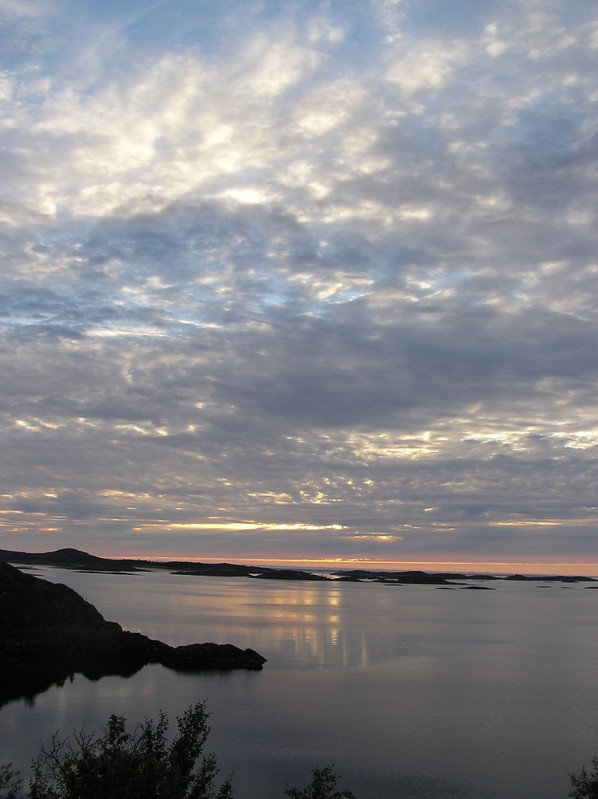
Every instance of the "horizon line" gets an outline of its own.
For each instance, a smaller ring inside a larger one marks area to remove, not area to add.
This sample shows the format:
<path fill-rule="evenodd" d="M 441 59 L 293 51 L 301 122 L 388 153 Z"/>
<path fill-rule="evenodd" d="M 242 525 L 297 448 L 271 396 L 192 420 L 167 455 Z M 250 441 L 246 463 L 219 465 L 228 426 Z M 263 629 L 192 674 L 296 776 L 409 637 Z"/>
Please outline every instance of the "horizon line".
<path fill-rule="evenodd" d="M 598 561 L 559 561 L 481 560 L 436 560 L 432 559 L 378 560 L 369 558 L 331 557 L 314 558 L 304 557 L 266 557 L 244 556 L 192 556 L 188 555 L 126 556 L 111 555 L 106 557 L 117 558 L 123 560 L 147 560 L 161 562 L 175 561 L 192 562 L 208 562 L 219 563 L 226 562 L 239 565 L 296 564 L 309 564 L 323 568 L 335 567 L 360 567 L 364 569 L 379 569 L 396 566 L 417 566 L 435 570 L 433 567 L 470 567 L 477 570 L 502 571 L 504 567 L 521 571 L 542 569 L 549 570 L 557 568 L 572 569 L 590 569 L 598 573 Z"/>

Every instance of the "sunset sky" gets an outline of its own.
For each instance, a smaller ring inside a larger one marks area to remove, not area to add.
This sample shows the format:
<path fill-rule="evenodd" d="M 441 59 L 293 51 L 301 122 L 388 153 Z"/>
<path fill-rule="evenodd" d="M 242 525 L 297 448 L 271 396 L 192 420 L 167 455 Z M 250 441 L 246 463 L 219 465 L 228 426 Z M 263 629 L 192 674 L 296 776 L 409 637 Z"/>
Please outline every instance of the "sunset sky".
<path fill-rule="evenodd" d="M 70 546 L 109 556 L 265 561 L 466 564 L 496 569 L 598 571 L 598 10 L 595 0 L 384 0 L 301 2 L 221 0 L 0 0 L 0 548 L 40 551 Z"/>

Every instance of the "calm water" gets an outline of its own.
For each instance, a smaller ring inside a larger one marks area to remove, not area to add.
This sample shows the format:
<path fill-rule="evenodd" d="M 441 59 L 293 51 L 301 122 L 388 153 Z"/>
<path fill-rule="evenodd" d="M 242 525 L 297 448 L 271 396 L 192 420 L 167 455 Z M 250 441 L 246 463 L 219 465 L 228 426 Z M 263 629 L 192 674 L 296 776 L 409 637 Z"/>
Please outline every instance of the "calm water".
<path fill-rule="evenodd" d="M 146 667 L 130 678 L 109 677 L 93 682 L 79 676 L 36 697 L 31 706 L 21 699 L 0 708 L 0 763 L 11 761 L 26 770 L 42 739 L 58 729 L 63 733 L 101 725 L 112 711 L 135 721 L 165 710 L 172 720 L 194 701 L 207 698 L 213 724 L 208 748 L 216 753 L 224 775 L 233 772 L 236 799 L 282 799 L 285 786 L 307 784 L 311 767 L 333 763 L 359 799 L 566 799 L 569 789 L 568 771 L 576 771 L 598 751 L 598 590 L 579 585 L 500 583 L 491 591 L 437 589 L 431 586 L 392 587 L 375 584 L 304 583 L 176 576 L 154 571 L 133 576 L 82 574 L 56 569 L 39 569 L 36 573 L 75 588 L 111 620 L 172 644 L 209 640 L 253 647 L 269 659 L 263 671 L 197 675 L 177 674 L 159 666 Z"/>

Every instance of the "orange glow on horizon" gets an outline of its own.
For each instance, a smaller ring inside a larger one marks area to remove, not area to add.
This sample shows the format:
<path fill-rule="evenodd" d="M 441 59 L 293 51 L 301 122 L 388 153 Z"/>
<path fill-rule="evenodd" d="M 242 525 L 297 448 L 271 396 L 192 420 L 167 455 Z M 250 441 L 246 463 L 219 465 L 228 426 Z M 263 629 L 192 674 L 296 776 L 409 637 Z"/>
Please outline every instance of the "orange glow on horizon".
<path fill-rule="evenodd" d="M 366 558 L 331 557 L 325 558 L 294 557 L 280 558 L 244 555 L 201 556 L 153 554 L 149 555 L 121 555 L 107 554 L 103 557 L 130 560 L 143 560 L 159 562 L 179 561 L 184 562 L 225 563 L 286 568 L 334 569 L 395 570 L 410 570 L 506 574 L 520 573 L 538 575 L 575 575 L 598 576 L 598 561 L 583 562 L 575 561 L 528 561 L 444 560 L 381 560 Z"/>

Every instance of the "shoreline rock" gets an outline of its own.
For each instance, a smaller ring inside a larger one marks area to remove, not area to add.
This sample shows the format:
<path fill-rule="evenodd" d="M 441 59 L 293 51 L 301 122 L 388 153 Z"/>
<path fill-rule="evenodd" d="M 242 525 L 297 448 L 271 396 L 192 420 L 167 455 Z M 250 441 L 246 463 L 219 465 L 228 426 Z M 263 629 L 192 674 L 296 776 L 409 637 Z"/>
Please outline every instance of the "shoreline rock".
<path fill-rule="evenodd" d="M 305 570 L 237 564 L 224 562 L 207 564 L 195 561 L 156 561 L 136 559 L 105 558 L 72 548 L 64 548 L 55 551 L 36 553 L 0 549 L 0 560 L 26 568 L 38 565 L 65 568 L 87 573 L 136 574 L 158 570 L 178 575 L 205 577 L 243 577 L 252 579 L 333 581 L 338 582 L 377 582 L 392 585 L 458 585 L 461 580 L 490 581 L 517 581 L 563 583 L 580 583 L 584 582 L 598 584 L 598 579 L 588 576 L 519 574 L 503 575 L 472 573 L 428 572 L 419 570 L 399 571 L 361 569 L 333 571 L 329 576 Z"/>
<path fill-rule="evenodd" d="M 146 664 L 158 663 L 172 669 L 189 671 L 238 669 L 261 670 L 267 659 L 252 649 L 241 649 L 231 644 L 198 643 L 174 647 L 139 633 L 126 631 L 116 622 L 106 621 L 99 611 L 72 589 L 22 572 L 16 567 L 0 561 L 0 650 L 2 670 L 24 668 L 40 674 L 45 670 L 68 674 L 76 672 L 98 675 L 116 673 L 133 673 Z"/>

